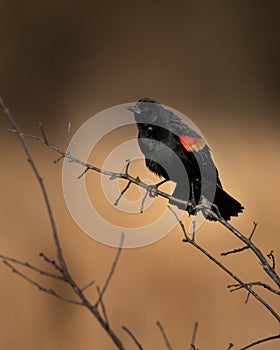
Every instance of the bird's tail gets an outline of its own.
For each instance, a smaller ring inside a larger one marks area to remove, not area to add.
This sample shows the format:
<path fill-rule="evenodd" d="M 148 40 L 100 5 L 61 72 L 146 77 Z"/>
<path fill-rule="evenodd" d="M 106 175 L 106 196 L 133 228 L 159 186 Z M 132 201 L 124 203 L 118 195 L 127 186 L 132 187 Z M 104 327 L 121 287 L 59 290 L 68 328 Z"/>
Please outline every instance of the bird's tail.
<path fill-rule="evenodd" d="M 228 194 L 228 193 L 223 190 L 221 186 L 217 184 L 216 189 L 215 197 L 213 203 L 217 206 L 219 211 L 221 215 L 225 220 L 229 220 L 233 216 L 238 216 L 238 214 L 243 212 L 244 207 L 235 199 Z M 210 220 L 212 218 L 208 217 L 209 221 Z"/>

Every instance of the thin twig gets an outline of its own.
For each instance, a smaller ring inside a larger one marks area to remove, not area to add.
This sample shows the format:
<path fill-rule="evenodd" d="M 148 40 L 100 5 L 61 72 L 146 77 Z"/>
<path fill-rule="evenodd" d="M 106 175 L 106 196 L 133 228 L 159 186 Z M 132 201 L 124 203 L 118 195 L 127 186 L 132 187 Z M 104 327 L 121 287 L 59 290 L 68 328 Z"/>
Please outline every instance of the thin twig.
<path fill-rule="evenodd" d="M 253 282 L 245 283 L 245 284 L 250 287 L 255 286 L 261 286 L 266 289 L 270 291 L 275 294 L 280 295 L 280 291 L 273 288 L 269 285 L 259 281 L 255 281 L 257 282 Z M 228 285 L 228 287 L 230 290 L 230 292 L 233 292 L 239 290 L 243 288 L 243 286 L 239 284 L 231 284 L 233 285 Z"/>
<path fill-rule="evenodd" d="M 77 164 L 108 176 L 112 179 L 120 178 L 126 180 L 143 188 L 147 189 L 149 185 L 140 181 L 139 177 L 135 178 L 128 174 L 128 166 L 125 173 L 119 173 L 107 171 L 86 163 L 74 157 L 70 154 L 61 150 L 48 142 L 43 127 L 40 126 L 42 136 L 36 135 L 30 135 L 21 133 L 5 105 L 1 99 L 0 104 L 3 108 L 4 112 L 7 116 L 14 128 L 13 132 L 17 133 L 18 137 L 19 137 L 31 166 L 41 187 L 48 211 L 53 233 L 53 235 L 57 248 L 58 257 L 67 281 L 72 287 L 75 292 L 81 299 L 84 305 L 96 316 L 102 327 L 106 329 L 106 322 L 102 319 L 95 306 L 90 304 L 80 288 L 79 289 L 68 272 L 62 253 L 60 243 L 58 239 L 57 232 L 49 202 L 43 182 L 32 159 L 28 148 L 24 140 L 24 137 L 29 137 L 35 139 L 51 148 L 62 156 Z M 229 230 L 239 239 L 248 246 L 259 259 L 264 270 L 275 283 L 280 287 L 280 279 L 275 270 L 275 262 L 272 261 L 272 267 L 266 258 L 259 249 L 251 241 L 251 237 L 247 238 L 230 224 L 221 217 L 218 212 L 211 210 L 210 209 L 211 217 L 219 222 Z M 271 307 L 266 303 L 252 290 L 247 286 L 243 287 L 268 309 L 279 322 L 279 317 L 274 311 L 269 309 Z M 189 203 L 171 196 L 164 192 L 158 190 L 158 195 L 173 201 L 173 203 L 182 204 L 188 207 Z M 192 244 L 204 254 L 207 255 L 207 253 L 202 247 L 198 246 L 195 241 L 189 239 L 182 223 L 178 221 L 180 224 L 185 236 L 185 241 Z M 108 333 L 120 350 L 124 348 L 111 329 L 108 329 Z M 195 210 L 209 210 L 209 205 L 198 205 Z M 232 273 L 222 265 L 217 264 L 227 273 Z M 207 256 L 216 263 L 220 263 L 215 258 Z M 242 281 L 232 276 L 237 282 L 242 284 Z M 273 261 L 273 253 L 271 257 Z"/>
<path fill-rule="evenodd" d="M 173 350 L 171 346 L 165 331 L 163 327 L 160 322 L 161 321 L 157 321 L 156 323 L 160 331 L 165 342 L 166 346 L 168 350 Z"/>
<path fill-rule="evenodd" d="M 274 253 L 272 249 L 271 252 L 268 254 L 267 255 L 268 258 L 272 260 L 272 266 L 271 266 L 274 271 L 275 269 L 275 264 L 276 266 L 275 258 L 273 253 Z"/>
<path fill-rule="evenodd" d="M 151 186 L 143 182 L 138 177 L 134 177 L 127 173 L 121 173 L 110 171 L 105 170 L 85 162 L 75 157 L 71 154 L 63 151 L 54 145 L 48 142 L 47 145 L 43 138 L 39 135 L 34 135 L 25 133 L 21 133 L 22 137 L 25 137 L 35 139 L 40 142 L 44 144 L 65 158 L 74 163 L 81 165 L 81 166 L 89 169 L 89 170 L 97 172 L 110 177 L 111 180 L 118 179 L 123 179 L 128 181 L 147 190 Z M 187 206 L 189 205 L 189 202 L 179 199 L 162 191 L 158 190 L 157 193 L 161 197 L 172 200 L 175 203 Z M 18 131 L 10 129 L 9 131 L 14 133 Z"/>
<path fill-rule="evenodd" d="M 108 326 L 109 326 L 109 320 L 107 314 L 107 313 L 103 299 L 101 295 L 101 292 L 99 286 L 96 286 L 97 292 L 99 296 L 100 300 L 99 305 L 100 303 L 102 311 L 104 318 L 104 319 Z"/>
<path fill-rule="evenodd" d="M 142 346 L 135 336 L 126 326 L 122 326 L 122 329 L 131 337 L 135 344 L 138 348 L 139 350 L 143 350 L 143 347 Z"/>
<path fill-rule="evenodd" d="M 83 287 L 82 286 L 81 291 L 83 291 L 83 292 L 90 287 L 96 282 L 94 281 L 92 281 L 88 283 Z"/>
<path fill-rule="evenodd" d="M 125 193 L 129 188 L 131 184 L 130 180 L 125 187 L 120 193 L 114 204 L 114 206 L 117 206 L 120 200 L 123 196 Z"/>
<path fill-rule="evenodd" d="M 234 347 L 234 344 L 233 343 L 229 343 L 227 350 L 229 350 Z"/>
<path fill-rule="evenodd" d="M 112 278 L 119 260 L 120 256 L 123 246 L 125 236 L 122 232 L 121 236 L 120 243 L 115 257 L 108 275 L 104 285 L 100 292 L 98 299 L 95 304 L 95 307 L 97 307 L 100 302 L 101 302 L 105 292 L 108 287 L 110 282 Z"/>
<path fill-rule="evenodd" d="M 13 258 L 4 255 L 0 255 L 0 259 L 4 260 L 5 261 L 9 261 L 14 263 L 25 267 L 29 269 L 37 272 L 42 275 L 56 279 L 60 280 L 65 281 L 64 277 L 60 275 L 57 275 L 41 269 L 33 265 L 28 262 L 26 262 Z"/>
<path fill-rule="evenodd" d="M 141 204 L 140 213 L 143 213 L 144 209 L 144 205 L 146 200 L 148 196 L 148 191 L 147 189 L 143 197 Z"/>
<path fill-rule="evenodd" d="M 191 341 L 191 350 L 195 350 L 196 349 L 195 344 L 196 337 L 198 328 L 198 322 L 195 322 L 193 331 Z"/>
<path fill-rule="evenodd" d="M 262 268 L 277 285 L 279 288 L 280 286 L 280 278 L 276 271 L 272 268 L 267 260 L 258 247 L 256 246 L 247 238 L 240 232 L 229 223 L 221 217 L 218 221 L 229 230 L 238 238 L 250 247 L 251 251 L 259 258 Z"/>
<path fill-rule="evenodd" d="M 6 260 L 4 260 L 3 263 L 7 266 L 15 273 L 24 279 L 31 284 L 37 287 L 39 290 L 56 297 L 64 301 L 74 304 L 78 305 L 82 305 L 82 302 L 77 301 L 72 299 L 70 299 L 56 292 L 52 289 L 47 288 L 43 286 L 26 275 L 17 269 L 11 264 Z"/>
<path fill-rule="evenodd" d="M 67 132 L 67 147 L 69 146 L 71 137 L 71 121 L 68 121 Z"/>
<path fill-rule="evenodd" d="M 89 169 L 87 166 L 86 168 L 77 178 L 77 179 L 81 179 L 88 171 Z"/>
<path fill-rule="evenodd" d="M 215 258 L 202 247 L 193 240 L 188 237 L 183 223 L 179 220 L 178 222 L 178 217 L 176 213 L 175 212 L 171 210 L 171 211 L 174 215 L 177 221 L 180 225 L 182 229 L 184 236 L 183 242 L 189 243 L 192 245 L 211 260 L 213 262 L 221 269 L 225 272 L 235 280 L 241 285 L 261 303 L 277 320 L 279 323 L 280 321 L 280 315 L 278 315 L 274 309 L 264 300 L 253 290 L 248 286 L 235 274 L 227 268 L 219 261 Z"/>
<path fill-rule="evenodd" d="M 221 253 L 221 256 L 225 256 L 236 253 L 241 252 L 250 248 L 249 244 L 244 246 L 239 248 L 236 248 L 232 250 L 225 252 Z M 248 239 L 250 242 L 255 232 L 257 225 L 257 224 L 254 220 L 253 223 L 253 228 L 251 233 Z"/>
<path fill-rule="evenodd" d="M 253 342 L 244 347 L 243 347 L 238 350 L 244 350 L 254 347 L 252 346 L 258 345 L 265 342 L 272 340 L 280 339 L 280 334 L 278 334 L 276 335 L 267 337 Z"/>
<path fill-rule="evenodd" d="M 5 114 L 14 128 L 13 132 L 17 133 L 28 160 L 39 184 L 43 195 L 46 207 L 47 207 L 48 215 L 51 225 L 53 238 L 54 240 L 60 266 L 60 267 L 66 282 L 69 284 L 75 293 L 81 300 L 80 304 L 86 307 L 95 317 L 119 350 L 125 350 L 125 349 L 121 341 L 115 333 L 101 316 L 96 306 L 89 301 L 83 292 L 78 286 L 69 272 L 64 259 L 56 225 L 47 193 L 43 180 L 32 158 L 28 147 L 23 137 L 30 137 L 38 140 L 57 152 L 62 156 L 67 157 L 70 161 L 74 161 L 69 152 L 63 152 L 48 142 L 42 125 L 40 125 L 42 136 L 36 135 L 31 135 L 23 134 L 19 129 L 8 109 L 0 97 L 0 106 L 2 107 Z M 44 288 L 39 284 L 23 274 L 19 273 L 22 277 L 39 288 Z M 45 288 L 47 293 L 60 297 L 57 293 L 50 289 Z M 76 163 L 86 166 L 86 163 L 76 160 Z M 69 302 L 76 303 L 75 301 L 64 299 Z M 92 168 L 99 169 L 94 167 Z"/>
<path fill-rule="evenodd" d="M 50 264 L 63 275 L 63 269 L 59 266 L 55 260 L 49 258 L 42 252 L 38 255 L 42 258 L 43 258 L 44 261 Z"/>
<path fill-rule="evenodd" d="M 52 210 L 51 206 L 43 180 L 32 158 L 31 154 L 27 145 L 24 139 L 24 137 L 17 125 L 9 110 L 3 102 L 2 98 L 0 98 L 0 106 L 2 107 L 3 111 L 9 120 L 16 132 L 22 145 L 26 155 L 29 163 L 37 179 L 41 189 L 44 199 L 48 213 L 49 219 L 51 224 L 53 236 L 58 254 L 58 258 L 61 266 L 67 273 L 67 267 L 64 259 L 62 250 L 58 235 L 57 229 Z M 44 143 L 49 146 L 49 144 L 45 136 L 45 133 L 42 131 L 43 138 Z M 42 130 L 42 126 L 40 124 L 41 130 Z"/>

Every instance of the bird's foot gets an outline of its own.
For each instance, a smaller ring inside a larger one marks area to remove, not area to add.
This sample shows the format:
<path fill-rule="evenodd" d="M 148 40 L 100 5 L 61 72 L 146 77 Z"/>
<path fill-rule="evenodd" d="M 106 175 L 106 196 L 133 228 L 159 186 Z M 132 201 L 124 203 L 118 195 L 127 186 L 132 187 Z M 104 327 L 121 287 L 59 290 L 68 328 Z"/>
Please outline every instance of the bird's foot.
<path fill-rule="evenodd" d="M 160 182 L 155 185 L 150 185 L 147 187 L 147 191 L 149 195 L 150 198 L 155 198 L 158 194 L 158 187 L 162 185 L 164 183 L 168 181 L 169 180 L 164 179 L 164 180 Z"/>
<path fill-rule="evenodd" d="M 192 199 L 188 201 L 187 207 L 186 209 L 189 214 L 189 216 L 192 215 L 194 215 L 197 207 L 197 204 L 194 199 Z"/>
<path fill-rule="evenodd" d="M 156 185 L 149 185 L 146 190 L 147 190 L 148 194 L 150 198 L 155 198 L 158 194 L 158 186 Z"/>

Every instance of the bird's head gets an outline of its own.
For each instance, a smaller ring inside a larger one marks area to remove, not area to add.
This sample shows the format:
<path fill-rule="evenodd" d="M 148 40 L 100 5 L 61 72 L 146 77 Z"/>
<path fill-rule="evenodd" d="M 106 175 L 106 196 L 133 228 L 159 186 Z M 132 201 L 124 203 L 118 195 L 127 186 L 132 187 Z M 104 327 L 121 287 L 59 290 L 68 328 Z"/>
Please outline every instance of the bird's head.
<path fill-rule="evenodd" d="M 142 98 L 133 106 L 127 108 L 127 110 L 134 113 L 134 116 L 137 123 L 154 123 L 160 116 L 162 112 L 162 106 L 155 100 L 154 100 L 147 97 L 146 98 Z"/>

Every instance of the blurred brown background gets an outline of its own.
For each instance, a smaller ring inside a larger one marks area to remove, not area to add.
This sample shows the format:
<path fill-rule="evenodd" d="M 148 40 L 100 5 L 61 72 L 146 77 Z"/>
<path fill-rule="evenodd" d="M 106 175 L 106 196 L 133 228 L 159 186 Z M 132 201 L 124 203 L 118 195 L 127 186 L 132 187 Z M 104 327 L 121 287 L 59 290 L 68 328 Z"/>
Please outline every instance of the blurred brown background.
<path fill-rule="evenodd" d="M 241 217 L 231 222 L 248 235 L 255 219 L 259 224 L 254 241 L 268 254 L 272 248 L 279 262 L 279 150 L 279 3 L 275 1 L 164 1 L 160 2 L 106 1 L 2 1 L 0 5 L 0 94 L 25 132 L 36 132 L 38 120 L 44 124 L 52 141 L 59 146 L 66 146 L 66 122 L 71 119 L 74 131 L 93 114 L 111 106 L 136 100 L 144 96 L 150 96 L 185 113 L 198 125 L 211 145 L 225 188 L 243 202 L 247 209 Z M 253 298 L 244 306 L 245 292 L 229 293 L 226 287 L 232 281 L 192 248 L 181 243 L 181 232 L 177 228 L 164 239 L 148 247 L 123 251 L 117 271 L 105 299 L 111 323 L 129 349 L 135 347 L 121 329 L 123 323 L 133 330 L 146 350 L 164 348 L 164 344 L 155 323 L 158 319 L 162 322 L 175 349 L 189 348 L 194 321 L 200 322 L 196 345 L 201 349 L 225 349 L 230 341 L 239 346 L 280 331 L 274 319 Z M 108 337 L 86 310 L 59 301 L 40 292 L 2 266 L 0 270 L 1 282 L 0 311 L 0 349 L 115 349 Z M 9 124 L 2 115 L 0 129 L 2 166 L 0 174 L 2 187 L 0 205 L 1 253 L 38 263 L 40 250 L 54 256 L 50 229 L 40 191 L 16 137 L 7 132 Z M 103 284 L 115 253 L 114 249 L 95 242 L 78 229 L 67 210 L 63 198 L 61 184 L 61 165 L 52 165 L 56 155 L 31 141 L 30 146 L 47 186 L 59 228 L 66 257 L 75 276 L 82 284 L 94 279 L 98 284 Z M 240 245 L 224 228 L 214 223 L 206 223 L 199 232 L 199 242 L 215 254 Z M 225 263 L 246 280 L 266 280 L 256 259 L 247 252 L 226 258 Z M 272 342 L 257 348 L 273 350 L 280 346 Z M 267 293 L 262 293 L 277 307 L 276 301 Z M 94 286 L 88 293 L 96 298 Z M 50 281 L 50 287 L 61 288 Z"/>

